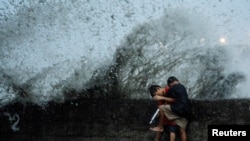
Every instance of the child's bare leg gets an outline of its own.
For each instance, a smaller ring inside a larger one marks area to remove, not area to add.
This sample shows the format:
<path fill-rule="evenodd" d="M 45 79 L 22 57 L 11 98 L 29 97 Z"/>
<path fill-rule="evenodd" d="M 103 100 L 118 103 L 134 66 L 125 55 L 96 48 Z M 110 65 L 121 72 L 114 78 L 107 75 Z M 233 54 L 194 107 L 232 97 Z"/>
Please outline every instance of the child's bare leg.
<path fill-rule="evenodd" d="M 162 136 L 162 132 L 157 132 L 156 134 L 155 141 L 160 141 Z"/>
<path fill-rule="evenodd" d="M 153 131 L 160 132 L 163 132 L 164 129 L 163 124 L 164 120 L 164 116 L 165 116 L 163 111 L 160 107 L 160 113 L 159 122 L 158 126 L 157 126 L 153 128 L 149 128 Z"/>
<path fill-rule="evenodd" d="M 186 131 L 184 129 L 180 128 L 180 131 L 181 141 L 186 141 L 187 139 L 186 135 Z"/>
<path fill-rule="evenodd" d="M 170 132 L 170 141 L 175 141 L 176 135 L 174 132 Z"/>

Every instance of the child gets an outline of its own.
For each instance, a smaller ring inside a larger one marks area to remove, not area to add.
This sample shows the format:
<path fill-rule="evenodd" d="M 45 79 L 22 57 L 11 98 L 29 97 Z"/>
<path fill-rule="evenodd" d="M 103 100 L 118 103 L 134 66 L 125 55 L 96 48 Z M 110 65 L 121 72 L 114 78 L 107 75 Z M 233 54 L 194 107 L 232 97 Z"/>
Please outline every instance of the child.
<path fill-rule="evenodd" d="M 163 123 L 165 127 L 165 130 L 168 134 L 169 132 L 170 141 L 175 141 L 176 135 L 177 130 L 178 132 L 178 126 L 174 123 L 176 122 L 168 120 L 164 115 Z M 163 133 L 161 132 L 156 132 L 156 134 L 155 141 L 160 141 L 162 137 Z M 157 95 L 166 96 L 164 95 L 168 92 L 169 88 L 167 85 L 165 88 L 165 93 L 159 94 Z M 158 102 L 158 108 L 161 105 L 166 104 L 168 104 L 164 101 L 160 100 Z M 155 85 L 156 87 L 160 87 L 161 86 Z M 155 95 L 151 94 L 152 97 Z"/>

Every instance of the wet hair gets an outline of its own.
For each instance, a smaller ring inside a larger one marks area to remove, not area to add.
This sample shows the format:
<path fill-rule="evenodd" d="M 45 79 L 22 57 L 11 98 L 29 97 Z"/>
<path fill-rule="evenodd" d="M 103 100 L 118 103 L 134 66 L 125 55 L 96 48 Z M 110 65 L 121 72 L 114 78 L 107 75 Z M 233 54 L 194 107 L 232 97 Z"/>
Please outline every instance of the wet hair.
<path fill-rule="evenodd" d="M 175 81 L 179 81 L 178 80 L 175 76 L 170 76 L 167 81 L 168 85 L 171 85 L 169 84 Z"/>
<path fill-rule="evenodd" d="M 158 85 L 151 85 L 149 88 L 150 95 L 153 97 L 154 97 L 156 92 L 158 88 L 162 88 Z"/>

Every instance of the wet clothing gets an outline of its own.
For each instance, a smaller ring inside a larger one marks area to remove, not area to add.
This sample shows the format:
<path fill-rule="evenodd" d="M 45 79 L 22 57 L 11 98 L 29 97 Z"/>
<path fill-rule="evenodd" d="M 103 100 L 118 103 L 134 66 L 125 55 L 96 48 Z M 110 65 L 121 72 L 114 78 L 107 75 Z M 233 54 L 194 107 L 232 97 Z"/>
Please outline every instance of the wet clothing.
<path fill-rule="evenodd" d="M 175 121 L 167 119 L 165 115 L 164 118 L 164 122 L 163 122 L 165 126 L 164 129 L 165 131 L 170 132 L 177 132 L 178 131 L 178 127 L 176 123 L 175 122 Z M 159 101 L 158 104 L 158 106 L 164 105 L 165 103 L 165 101 Z M 165 92 L 168 92 L 170 88 L 169 87 L 165 87 Z"/>
<path fill-rule="evenodd" d="M 161 105 L 160 107 L 163 111 L 165 116 L 166 116 L 168 120 L 171 120 L 175 122 L 177 126 L 178 125 L 180 128 L 185 129 L 186 129 L 188 122 L 189 121 L 185 118 L 178 115 L 173 112 L 172 111 L 170 105 Z"/>
<path fill-rule="evenodd" d="M 174 98 L 175 100 L 170 106 L 172 111 L 176 114 L 182 117 L 189 118 L 191 114 L 191 104 L 189 99 L 188 96 L 186 89 L 183 85 L 179 83 L 172 86 L 169 90 L 166 95 L 166 97 Z"/>
<path fill-rule="evenodd" d="M 191 114 L 191 104 L 189 98 L 188 100 L 188 95 L 186 89 L 181 83 L 173 85 L 168 91 L 166 91 L 165 97 L 167 97 L 174 98 L 175 100 L 174 102 L 170 104 L 162 105 L 160 107 L 163 111 L 168 120 L 171 120 L 175 122 L 180 128 L 185 129 L 186 129 L 188 122 L 188 120 Z"/>
<path fill-rule="evenodd" d="M 179 130 L 179 126 L 175 125 L 168 125 L 170 126 L 165 126 L 164 129 L 164 131 L 168 132 L 172 132 L 177 133 Z"/>

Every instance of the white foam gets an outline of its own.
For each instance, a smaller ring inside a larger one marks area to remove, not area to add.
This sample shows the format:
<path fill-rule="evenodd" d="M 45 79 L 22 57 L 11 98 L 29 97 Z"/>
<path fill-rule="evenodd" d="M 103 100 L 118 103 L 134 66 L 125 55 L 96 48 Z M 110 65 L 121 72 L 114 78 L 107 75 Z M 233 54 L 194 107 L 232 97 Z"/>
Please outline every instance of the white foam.
<path fill-rule="evenodd" d="M 241 3 L 235 1 L 228 3 L 224 1 L 206 4 L 202 2 L 184 1 L 167 2 L 163 0 L 109 1 L 104 2 L 98 1 L 70 1 L 66 0 L 56 1 L 35 1 L 31 0 L 21 1 L 14 1 L 2 0 L 0 6 L 0 27 L 1 51 L 0 55 L 1 77 L 4 81 L 0 83 L 0 103 L 7 103 L 21 97 L 12 86 L 27 86 L 26 90 L 30 94 L 29 98 L 34 102 L 41 103 L 51 100 L 64 101 L 62 91 L 64 87 L 70 87 L 76 90 L 82 90 L 95 70 L 102 66 L 108 65 L 112 63 L 113 56 L 118 46 L 122 45 L 122 42 L 127 35 L 133 31 L 133 28 L 140 24 L 149 23 L 164 27 L 164 22 L 169 22 L 162 20 L 162 23 L 152 22 L 161 19 L 165 13 L 172 13 L 167 9 L 188 9 L 191 11 L 195 11 L 208 21 L 196 22 L 196 16 L 192 16 L 192 12 L 180 11 L 177 16 L 188 16 L 190 24 L 187 30 L 195 31 L 195 37 L 200 37 L 200 40 L 196 39 L 194 44 L 201 40 L 206 39 L 207 33 L 200 32 L 198 27 L 202 27 L 204 32 L 207 27 L 201 24 L 212 21 L 215 23 L 216 34 L 211 31 L 214 35 L 208 40 L 213 44 L 217 44 L 212 40 L 219 37 L 221 33 L 226 33 L 229 39 L 234 39 L 233 32 L 243 31 L 242 34 L 250 30 L 246 28 L 249 24 L 245 24 L 245 15 L 249 15 L 249 10 L 243 6 L 249 5 L 249 2 Z M 247 77 L 249 71 L 247 59 L 238 54 L 232 58 L 235 62 L 239 61 L 240 63 L 233 63 L 234 69 L 230 71 L 242 71 Z M 152 31 L 159 40 L 153 43 L 156 52 L 173 44 L 172 42 L 163 43 L 162 40 L 170 34 L 163 33 L 160 27 L 156 29 L 160 31 Z M 183 75 L 183 68 L 188 68 L 188 65 L 181 64 L 180 69 L 176 69 L 175 75 L 180 75 L 184 82 L 191 83 L 196 81 L 187 79 L 197 74 L 191 70 L 186 70 L 187 75 Z M 161 71 L 155 76 L 162 85 L 165 80 L 162 76 L 165 74 Z M 151 58 L 155 57 L 146 47 L 143 52 Z M 247 92 L 247 89 L 242 89 L 247 86 L 249 82 L 247 81 L 237 87 Z M 131 76 L 137 76 L 144 68 L 139 68 Z M 130 74 L 120 75 L 125 83 Z M 242 93 L 234 97 L 248 97 L 246 94 Z M 159 57 L 156 61 L 159 65 L 163 59 Z M 238 18 L 239 22 L 236 26 L 230 23 L 237 23 L 234 19 Z M 198 45 L 205 47 L 208 44 L 203 42 Z M 241 38 L 233 42 L 242 41 L 249 41 Z M 236 2 L 239 8 L 232 7 Z M 184 28 L 179 24 L 179 29 Z M 139 88 L 144 86 L 137 84 Z M 194 42 L 191 38 L 189 42 Z M 214 20 L 219 18 L 221 21 Z M 194 65 L 197 69 L 200 67 Z"/>

